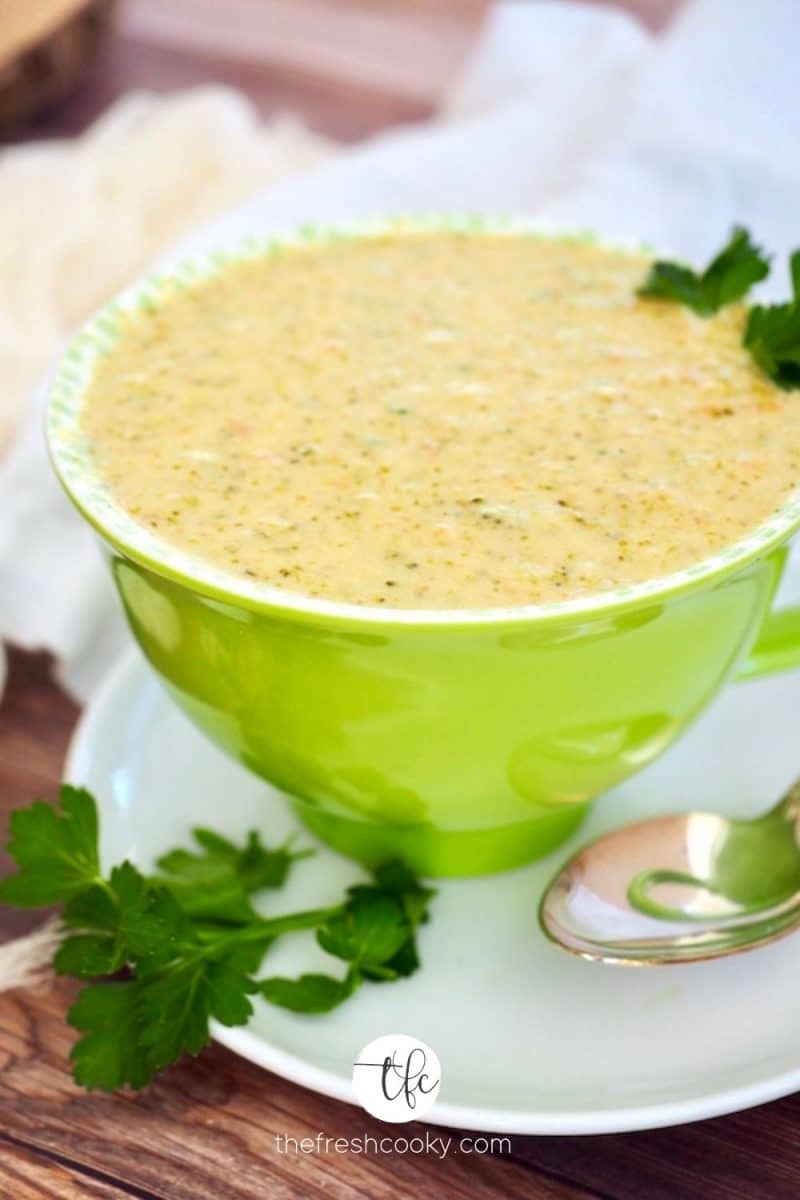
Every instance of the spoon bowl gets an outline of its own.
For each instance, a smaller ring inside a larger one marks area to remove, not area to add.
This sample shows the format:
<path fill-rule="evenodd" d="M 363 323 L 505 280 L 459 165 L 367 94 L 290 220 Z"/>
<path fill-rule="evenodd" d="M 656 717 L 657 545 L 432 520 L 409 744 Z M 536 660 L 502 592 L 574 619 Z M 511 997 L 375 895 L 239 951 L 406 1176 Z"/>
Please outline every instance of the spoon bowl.
<path fill-rule="evenodd" d="M 630 825 L 605 835 L 584 848 L 559 871 L 543 895 L 539 911 L 540 924 L 548 937 L 562 947 L 586 959 L 615 964 L 654 965 L 710 959 L 751 949 L 791 932 L 800 922 L 800 780 L 771 811 L 751 821 L 735 820 L 705 812 L 677 813 Z"/>

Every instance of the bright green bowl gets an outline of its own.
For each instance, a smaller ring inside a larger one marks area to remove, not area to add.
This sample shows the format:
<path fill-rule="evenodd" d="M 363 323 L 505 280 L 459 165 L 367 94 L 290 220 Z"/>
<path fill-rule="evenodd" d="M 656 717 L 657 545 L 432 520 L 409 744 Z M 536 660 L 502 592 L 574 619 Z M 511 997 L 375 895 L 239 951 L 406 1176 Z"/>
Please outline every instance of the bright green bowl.
<path fill-rule="evenodd" d="M 315 833 L 342 852 L 369 862 L 397 852 L 424 874 L 459 875 L 494 871 L 527 862 L 552 850 L 576 829 L 593 797 L 640 769 L 666 748 L 733 674 L 758 674 L 800 663 L 800 610 L 767 615 L 792 534 L 800 527 L 800 495 L 762 526 L 723 553 L 669 577 L 571 602 L 502 610 L 423 612 L 364 607 L 315 600 L 230 576 L 163 542 L 118 508 L 92 472 L 89 449 L 80 427 L 81 404 L 95 361 L 115 344 L 121 313 L 158 303 L 165 278 L 197 279 L 222 269 L 233 258 L 267 253 L 278 244 L 252 241 L 232 256 L 216 254 L 140 282 L 92 319 L 67 351 L 52 386 L 47 435 L 56 470 L 71 500 L 101 535 L 131 628 L 146 656 L 182 708 L 220 746 L 291 795 L 299 815 Z M 512 223 L 478 223 L 472 219 L 461 224 L 494 234 L 538 230 Z M 305 230 L 293 240 L 365 235 L 364 225 L 352 230 Z"/>

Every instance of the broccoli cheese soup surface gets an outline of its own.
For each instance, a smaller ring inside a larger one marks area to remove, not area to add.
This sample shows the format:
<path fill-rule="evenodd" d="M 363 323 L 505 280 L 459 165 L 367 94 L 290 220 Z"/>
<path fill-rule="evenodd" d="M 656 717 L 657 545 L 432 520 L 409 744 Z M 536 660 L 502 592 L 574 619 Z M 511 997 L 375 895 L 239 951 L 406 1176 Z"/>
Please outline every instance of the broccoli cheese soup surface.
<path fill-rule="evenodd" d="M 635 296 L 649 262 L 644 256 L 573 241 L 518 234 L 395 233 L 275 252 L 258 260 L 235 263 L 209 281 L 171 289 L 155 310 L 126 318 L 118 343 L 96 368 L 82 417 L 97 471 L 120 505 L 163 539 L 235 574 L 313 596 L 363 604 L 415 608 L 493 607 L 566 599 L 657 576 L 691 565 L 742 536 L 768 517 L 800 481 L 800 400 L 762 377 L 741 345 L 744 313 L 737 305 L 705 320 L 676 304 Z"/>

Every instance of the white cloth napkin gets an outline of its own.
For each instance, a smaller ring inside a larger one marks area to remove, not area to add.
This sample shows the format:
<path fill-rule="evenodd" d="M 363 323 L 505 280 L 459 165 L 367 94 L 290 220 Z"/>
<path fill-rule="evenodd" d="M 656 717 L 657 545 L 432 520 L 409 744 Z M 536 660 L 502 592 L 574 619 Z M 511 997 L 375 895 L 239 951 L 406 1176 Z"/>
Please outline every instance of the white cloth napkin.
<path fill-rule="evenodd" d="M 510 212 L 637 238 L 692 257 L 713 252 L 736 220 L 747 224 L 770 249 L 783 254 L 800 241 L 800 105 L 797 100 L 796 50 L 800 13 L 797 0 L 695 0 L 666 35 L 655 40 L 630 19 L 612 10 L 561 3 L 502 3 L 494 10 L 470 64 L 434 123 L 389 133 L 311 172 L 268 189 L 181 245 L 179 252 L 237 239 L 249 231 L 285 228 L 305 220 L 426 210 Z M 62 681 L 76 694 L 85 697 L 127 637 L 90 535 L 62 499 L 46 465 L 38 414 L 31 418 L 0 477 L 0 634 L 26 646 L 50 648 L 58 657 Z"/>

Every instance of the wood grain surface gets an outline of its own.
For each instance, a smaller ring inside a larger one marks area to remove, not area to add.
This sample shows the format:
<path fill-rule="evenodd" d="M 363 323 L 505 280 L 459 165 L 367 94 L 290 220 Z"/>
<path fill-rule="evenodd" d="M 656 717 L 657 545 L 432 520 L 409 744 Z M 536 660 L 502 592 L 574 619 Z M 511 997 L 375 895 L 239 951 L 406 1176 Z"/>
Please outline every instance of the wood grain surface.
<path fill-rule="evenodd" d="M 8 1189 L 6 1195 L 14 1200 L 88 1200 L 93 1197 L 99 1200 L 119 1200 L 131 1194 L 113 1183 L 106 1182 L 101 1176 L 93 1176 L 79 1172 L 55 1158 L 36 1153 L 5 1138 L 0 1133 L 0 1161 L 3 1173 L 2 1182 Z"/>
<path fill-rule="evenodd" d="M 60 980 L 37 992 L 0 995 L 0 1200 L 71 1200 L 75 1198 L 174 1200 L 386 1200 L 410 1196 L 447 1200 L 797 1200 L 800 1194 L 800 1095 L 744 1114 L 668 1130 L 591 1138 L 512 1138 L 510 1154 L 475 1156 L 457 1153 L 443 1162 L 429 1156 L 281 1153 L 275 1137 L 385 1135 L 387 1128 L 357 1109 L 314 1094 L 258 1069 L 216 1046 L 179 1066 L 139 1096 L 86 1094 L 71 1083 L 67 1064 L 72 1035 L 63 1018 L 73 987 Z M 468 49 L 487 4 L 482 0 L 129 0 L 121 9 L 119 36 L 87 85 L 34 130 L 36 136 L 70 133 L 85 126 L 112 98 L 133 86 L 169 90 L 215 78 L 245 89 L 263 114 L 292 109 L 322 131 L 353 140 L 390 123 L 427 116 Z M 9 685 L 0 704 L 0 830 L 10 810 L 38 795 L 53 799 L 77 708 L 53 685 L 48 658 L 11 650 Z M 624 6 L 658 29 L 677 6 L 677 0 L 632 0 Z M 0 910 L 0 939 L 22 932 L 40 917 Z"/>

